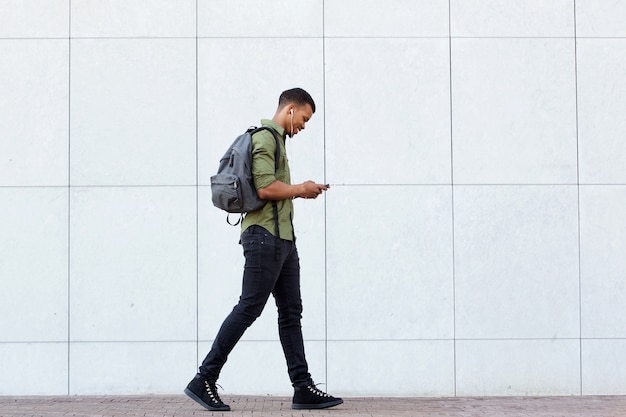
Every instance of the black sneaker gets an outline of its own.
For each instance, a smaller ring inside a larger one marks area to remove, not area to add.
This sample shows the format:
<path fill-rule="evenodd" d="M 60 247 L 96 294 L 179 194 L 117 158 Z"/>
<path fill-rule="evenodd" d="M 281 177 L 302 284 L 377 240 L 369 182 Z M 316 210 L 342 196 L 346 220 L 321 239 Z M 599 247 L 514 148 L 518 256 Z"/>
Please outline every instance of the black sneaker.
<path fill-rule="evenodd" d="M 292 404 L 292 409 L 320 409 L 332 407 L 343 403 L 342 398 L 336 398 L 317 389 L 313 383 L 312 385 L 300 387 L 295 387 L 295 391 Z"/>
<path fill-rule="evenodd" d="M 209 380 L 201 374 L 197 374 L 184 390 L 185 394 L 201 405 L 209 411 L 231 411 L 230 406 L 223 403 L 218 394 L 216 386 L 216 381 Z"/>

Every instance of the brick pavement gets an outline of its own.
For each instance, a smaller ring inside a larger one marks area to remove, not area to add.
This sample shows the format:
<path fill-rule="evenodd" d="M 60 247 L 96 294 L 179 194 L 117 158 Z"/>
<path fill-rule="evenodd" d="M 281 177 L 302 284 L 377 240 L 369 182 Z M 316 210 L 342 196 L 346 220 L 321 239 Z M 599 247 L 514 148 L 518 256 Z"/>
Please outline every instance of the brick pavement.
<path fill-rule="evenodd" d="M 326 410 L 290 410 L 290 398 L 269 396 L 223 396 L 223 400 L 231 405 L 233 412 L 208 412 L 183 395 L 146 395 L 137 396 L 0 396 L 0 417 L 73 417 L 108 417 L 145 416 L 155 417 L 206 416 L 241 417 L 315 417 L 319 416 L 408 417 L 526 417 L 530 416 L 553 417 L 626 417 L 626 396 L 521 397 L 447 398 L 344 398 L 345 404 Z"/>

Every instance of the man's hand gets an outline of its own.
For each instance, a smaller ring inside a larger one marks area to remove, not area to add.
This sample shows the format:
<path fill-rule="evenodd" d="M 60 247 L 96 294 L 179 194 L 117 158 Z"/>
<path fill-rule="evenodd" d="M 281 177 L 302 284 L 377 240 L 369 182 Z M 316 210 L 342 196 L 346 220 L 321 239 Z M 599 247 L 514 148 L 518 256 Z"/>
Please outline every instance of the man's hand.
<path fill-rule="evenodd" d="M 312 181 L 307 181 L 301 184 L 302 190 L 297 196 L 298 197 L 309 199 L 314 199 L 321 195 L 323 191 L 329 190 L 329 185 L 321 184 L 316 183 Z"/>

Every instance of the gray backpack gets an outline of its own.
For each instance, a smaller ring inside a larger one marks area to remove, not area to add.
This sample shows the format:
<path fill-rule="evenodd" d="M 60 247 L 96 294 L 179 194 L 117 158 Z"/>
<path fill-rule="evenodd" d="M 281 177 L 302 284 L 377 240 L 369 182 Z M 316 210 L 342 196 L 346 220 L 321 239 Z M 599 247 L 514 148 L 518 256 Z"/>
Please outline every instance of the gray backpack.
<path fill-rule="evenodd" d="M 220 160 L 217 173 L 211 177 L 211 183 L 212 201 L 215 206 L 229 213 L 241 213 L 242 215 L 236 225 L 242 220 L 244 213 L 257 210 L 263 207 L 268 202 L 259 198 L 254 183 L 252 175 L 252 135 L 262 130 L 267 130 L 271 132 L 276 142 L 275 171 L 279 168 L 280 146 L 277 134 L 270 126 L 250 127 L 245 133 L 237 137 Z M 229 220 L 227 215 L 227 223 L 232 224 Z"/>

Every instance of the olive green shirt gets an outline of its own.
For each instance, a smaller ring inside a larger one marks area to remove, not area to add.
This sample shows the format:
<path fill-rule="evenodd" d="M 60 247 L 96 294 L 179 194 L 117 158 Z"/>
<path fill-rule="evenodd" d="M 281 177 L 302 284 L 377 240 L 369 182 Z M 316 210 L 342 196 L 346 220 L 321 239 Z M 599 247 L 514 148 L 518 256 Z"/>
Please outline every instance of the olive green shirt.
<path fill-rule="evenodd" d="M 285 146 L 285 131 L 281 126 L 270 120 L 263 119 L 260 124 L 271 127 L 278 133 L 278 138 L 281 145 L 279 167 L 275 172 L 275 162 L 276 142 L 271 132 L 264 130 L 252 135 L 252 173 L 256 190 L 265 188 L 277 180 L 287 184 L 291 184 L 289 166 Z M 275 225 L 272 201 L 268 201 L 261 209 L 247 213 L 242 223 L 242 232 L 252 225 L 257 225 L 266 229 L 275 236 Z M 295 240 L 294 228 L 292 223 L 293 215 L 293 206 L 292 199 L 277 200 L 280 238 L 287 240 Z"/>

